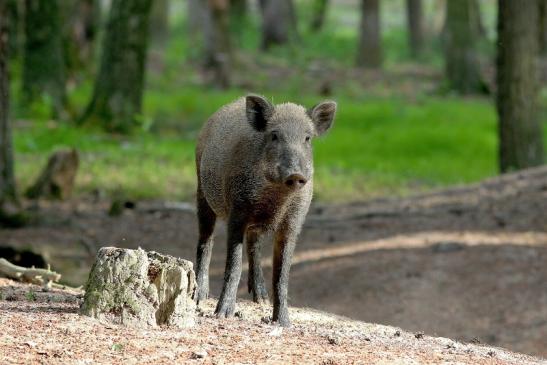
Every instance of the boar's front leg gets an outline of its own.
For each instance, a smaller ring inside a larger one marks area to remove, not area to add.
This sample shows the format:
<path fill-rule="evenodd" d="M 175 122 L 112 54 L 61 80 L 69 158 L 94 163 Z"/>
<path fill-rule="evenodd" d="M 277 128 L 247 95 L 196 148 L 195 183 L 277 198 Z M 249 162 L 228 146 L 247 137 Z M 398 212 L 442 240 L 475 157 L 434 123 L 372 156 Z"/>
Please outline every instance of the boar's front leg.
<path fill-rule="evenodd" d="M 246 226 L 245 221 L 236 216 L 231 216 L 228 222 L 227 259 L 226 262 L 223 288 L 216 308 L 215 313 L 219 318 L 225 318 L 234 316 L 237 291 L 240 279 L 242 267 L 242 249 L 244 234 Z"/>
<path fill-rule="evenodd" d="M 278 323 L 283 326 L 289 326 L 290 322 L 288 312 L 287 301 L 289 274 L 292 256 L 300 228 L 300 225 L 288 218 L 280 226 L 275 234 L 274 241 L 273 264 L 273 321 Z"/>
<path fill-rule="evenodd" d="M 261 245 L 259 235 L 256 231 L 248 230 L 246 236 L 247 255 L 249 267 L 248 278 L 248 289 L 249 293 L 252 293 L 253 301 L 260 304 L 265 304 L 269 303 L 268 293 L 265 285 L 263 273 L 260 261 L 261 253 Z"/>

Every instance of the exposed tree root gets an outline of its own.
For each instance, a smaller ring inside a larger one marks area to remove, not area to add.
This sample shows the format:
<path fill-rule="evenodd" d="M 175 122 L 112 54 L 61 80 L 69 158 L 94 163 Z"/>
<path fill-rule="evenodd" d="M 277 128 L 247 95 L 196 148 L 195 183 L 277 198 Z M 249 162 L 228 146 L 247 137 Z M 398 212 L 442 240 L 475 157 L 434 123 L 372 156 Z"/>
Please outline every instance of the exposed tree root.
<path fill-rule="evenodd" d="M 27 268 L 15 265 L 6 260 L 7 259 L 0 258 L 0 275 L 12 279 L 27 282 L 39 285 L 43 285 L 50 287 L 61 278 L 61 274 L 50 270 L 51 269 L 31 268 Z"/>

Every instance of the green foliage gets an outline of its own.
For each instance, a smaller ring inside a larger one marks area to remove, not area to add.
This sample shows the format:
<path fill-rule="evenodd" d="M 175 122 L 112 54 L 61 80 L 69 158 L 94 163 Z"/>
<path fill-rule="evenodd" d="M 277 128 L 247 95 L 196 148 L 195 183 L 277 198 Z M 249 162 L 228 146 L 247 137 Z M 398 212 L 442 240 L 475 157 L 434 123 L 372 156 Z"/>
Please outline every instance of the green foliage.
<path fill-rule="evenodd" d="M 413 103 L 398 99 L 371 99 L 361 102 L 346 98 L 338 99 L 339 111 L 335 125 L 329 135 L 315 142 L 316 170 L 316 197 L 322 200 L 356 200 L 387 193 L 403 194 L 409 191 L 473 181 L 496 174 L 496 127 L 494 107 L 487 101 L 424 97 Z M 18 184 L 22 187 L 28 186 L 46 161 L 50 152 L 61 147 L 77 147 L 81 152 L 81 165 L 76 184 L 78 193 L 104 192 L 111 196 L 122 194 L 130 199 L 153 198 L 180 199 L 192 199 L 195 191 L 194 144 L 197 127 L 217 108 L 239 95 L 236 91 L 229 93 L 206 93 L 197 87 L 172 96 L 176 100 L 165 104 L 147 98 L 146 109 L 172 116 L 172 121 L 180 120 L 181 130 L 152 133 L 141 131 L 129 136 L 110 135 L 97 129 L 75 128 L 68 124 L 36 122 L 18 126 L 15 136 Z M 208 104 L 195 102 L 204 97 L 208 97 Z M 305 97 L 302 102 L 312 105 Z"/>
<path fill-rule="evenodd" d="M 118 343 L 114 343 L 111 348 L 112 352 L 113 351 L 119 352 L 123 350 L 124 346 L 123 344 Z"/>
<path fill-rule="evenodd" d="M 382 34 L 385 59 L 384 72 L 372 75 L 353 69 L 357 45 L 356 32 L 359 20 L 355 2 L 341 2 L 329 7 L 324 30 L 315 34 L 309 31 L 311 0 L 297 1 L 300 39 L 294 45 L 273 48 L 267 53 L 259 52 L 260 24 L 257 16 L 249 17 L 236 27 L 235 42 L 237 49 L 234 60 L 234 87 L 228 90 L 218 90 L 208 87 L 200 72 L 200 47 L 189 40 L 184 15 L 185 3 L 172 2 L 173 10 L 169 40 L 159 48 L 151 45 L 142 114 L 136 117 L 138 124 L 131 134 L 124 136 L 113 134 L 88 126 L 76 128 L 72 120 L 50 121 L 46 112 L 50 107 L 47 101 L 29 109 L 19 103 L 21 68 L 17 62 L 11 63 L 13 112 L 18 120 L 14 127 L 17 179 L 21 192 L 31 184 L 53 150 L 62 147 L 75 147 L 82 153 L 75 194 L 104 192 L 111 197 L 122 196 L 128 199 L 192 199 L 195 191 L 194 142 L 201 124 L 219 107 L 249 92 L 261 93 L 277 102 L 293 101 L 310 107 L 325 97 L 317 94 L 324 80 L 332 80 L 332 98 L 339 102 L 339 111 L 335 126 L 328 136 L 315 142 L 316 197 L 323 201 L 358 200 L 385 194 L 400 194 L 453 184 L 472 182 L 496 174 L 497 137 L 495 109 L 490 99 L 469 99 L 437 94 L 442 66 L 442 41 L 439 35 L 430 33 L 423 59 L 417 62 L 411 60 L 407 40 L 404 6 L 399 0 L 382 0 Z M 74 115 L 81 115 L 92 95 L 93 80 L 85 79 L 77 82 L 67 95 Z M 495 34 L 495 1 L 482 1 L 487 38 L 481 46 L 482 58 L 491 59 Z M 427 15 L 433 12 L 434 2 L 424 2 Z M 543 106 L 547 108 L 547 94 L 543 91 Z"/>
<path fill-rule="evenodd" d="M 26 299 L 29 301 L 36 301 L 36 296 L 35 292 L 31 289 L 25 294 Z"/>

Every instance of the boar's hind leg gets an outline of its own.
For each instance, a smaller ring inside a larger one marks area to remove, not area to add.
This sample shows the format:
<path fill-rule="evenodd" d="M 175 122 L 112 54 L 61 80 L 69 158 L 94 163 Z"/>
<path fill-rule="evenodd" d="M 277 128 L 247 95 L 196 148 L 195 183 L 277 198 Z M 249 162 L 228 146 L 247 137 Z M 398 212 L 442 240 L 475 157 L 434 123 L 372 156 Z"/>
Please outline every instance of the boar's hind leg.
<path fill-rule="evenodd" d="M 228 221 L 228 226 L 227 257 L 225 271 L 223 288 L 215 311 L 217 317 L 222 318 L 234 316 L 236 297 L 241 274 L 242 266 L 242 250 L 245 225 L 238 217 L 231 217 Z"/>
<path fill-rule="evenodd" d="M 197 268 L 197 281 L 198 287 L 196 297 L 196 301 L 198 304 L 206 300 L 208 296 L 209 286 L 209 268 L 213 244 L 213 233 L 216 220 L 216 216 L 207 202 L 201 190 L 198 187 L 197 210 L 199 230 L 199 236 L 197 250 L 196 266 Z"/>
<path fill-rule="evenodd" d="M 246 235 L 247 254 L 249 266 L 248 279 L 248 290 L 253 296 L 253 301 L 260 304 L 265 304 L 269 303 L 268 293 L 265 285 L 263 273 L 260 261 L 261 253 L 261 245 L 258 233 L 253 231 L 248 231 Z"/>
<path fill-rule="evenodd" d="M 272 280 L 273 278 L 273 321 L 278 323 L 283 326 L 290 326 L 287 303 L 289 272 L 291 264 L 291 260 L 298 233 L 299 227 L 295 227 L 297 224 L 289 219 L 286 219 L 280 226 L 274 237 L 273 268 Z"/>

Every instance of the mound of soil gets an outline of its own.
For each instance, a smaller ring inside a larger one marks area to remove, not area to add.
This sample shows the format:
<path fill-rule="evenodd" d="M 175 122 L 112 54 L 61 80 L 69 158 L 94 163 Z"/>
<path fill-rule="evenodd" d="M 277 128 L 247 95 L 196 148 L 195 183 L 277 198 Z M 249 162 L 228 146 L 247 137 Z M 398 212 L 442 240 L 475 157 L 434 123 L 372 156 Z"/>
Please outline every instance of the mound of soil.
<path fill-rule="evenodd" d="M 296 249 L 289 292 L 291 305 L 318 309 L 369 322 L 386 324 L 463 341 L 477 339 L 482 342 L 538 356 L 547 356 L 547 181 L 547 166 L 489 180 L 482 183 L 401 199 L 379 199 L 367 202 L 338 205 L 313 205 Z M 78 285 L 84 282 L 98 247 L 112 246 L 152 250 L 193 260 L 197 238 L 197 223 L 191 204 L 140 201 L 127 206 L 117 218 L 108 215 L 110 202 L 79 199 L 63 203 L 42 203 L 34 207 L 42 218 L 40 223 L 25 228 L 0 231 L 0 243 L 20 248 L 30 247 L 44 255 L 52 264 L 52 268 L 64 274 L 67 283 Z M 211 294 L 220 294 L 225 258 L 225 226 L 218 224 L 211 268 Z M 270 275 L 271 246 L 266 239 L 263 250 L 265 274 Z M 244 273 L 239 298 L 248 298 Z"/>
<path fill-rule="evenodd" d="M 271 309 L 246 301 L 239 302 L 238 318 L 220 320 L 211 315 L 216 301 L 209 300 L 196 327 L 182 330 L 166 327 L 150 329 L 138 329 L 106 324 L 77 314 L 82 294 L 60 290 L 42 292 L 40 287 L 19 284 L 0 278 L 0 292 L 4 298 L 0 302 L 0 324 L 2 331 L 0 338 L 0 363 L 37 363 L 60 364 L 73 363 L 114 364 L 161 364 L 184 363 L 226 364 L 237 363 L 285 364 L 454 364 L 541 364 L 542 360 L 496 348 L 474 344 L 465 344 L 444 338 L 429 337 L 421 333 L 409 333 L 397 328 L 365 323 L 306 309 L 290 308 L 293 325 L 289 330 L 269 324 L 266 318 Z"/>

